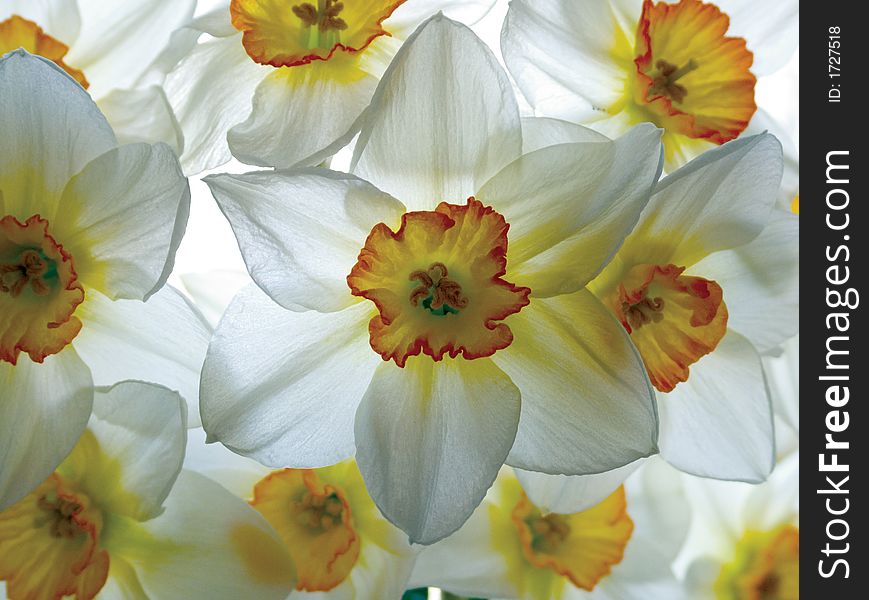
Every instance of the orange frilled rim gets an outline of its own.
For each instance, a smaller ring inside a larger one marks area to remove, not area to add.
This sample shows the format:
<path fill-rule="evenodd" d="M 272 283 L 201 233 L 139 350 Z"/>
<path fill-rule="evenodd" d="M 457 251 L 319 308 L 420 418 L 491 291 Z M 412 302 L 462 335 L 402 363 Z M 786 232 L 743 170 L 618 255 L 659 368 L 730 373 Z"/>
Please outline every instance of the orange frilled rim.
<path fill-rule="evenodd" d="M 576 586 L 587 591 L 592 591 L 600 581 L 610 573 L 613 566 L 622 561 L 626 547 L 633 533 L 634 524 L 627 512 L 627 502 L 624 489 L 621 485 L 614 493 L 598 504 L 582 512 L 571 514 L 542 513 L 523 492 L 519 501 L 511 513 L 511 519 L 517 531 L 524 558 L 533 566 L 540 569 L 549 569 L 568 579 Z"/>
<path fill-rule="evenodd" d="M 386 360 L 394 360 L 398 366 L 404 367 L 408 358 L 423 353 L 438 362 L 446 356 L 473 359 L 489 356 L 511 344 L 514 337 L 509 327 L 501 321 L 529 304 L 530 288 L 517 286 L 503 279 L 507 265 L 507 235 L 509 227 L 502 215 L 471 197 L 464 206 L 442 203 L 433 211 L 410 212 L 402 216 L 400 228 L 394 232 L 382 222 L 373 228 L 347 280 L 352 294 L 372 301 L 380 313 L 369 322 L 370 344 Z M 428 298 L 420 289 L 427 285 L 432 285 Z"/>
<path fill-rule="evenodd" d="M 47 34 L 43 30 L 38 24 L 34 22 L 17 15 L 13 15 L 0 23 L 0 55 L 17 49 L 22 48 L 33 54 L 39 55 L 52 61 L 65 71 L 87 90 L 89 84 L 83 72 L 65 63 L 63 59 L 69 51 L 68 46 Z"/>
<path fill-rule="evenodd" d="M 726 36 L 730 18 L 715 5 L 697 0 L 682 0 L 677 4 L 645 0 L 637 30 L 634 97 L 636 102 L 650 111 L 655 122 L 666 129 L 693 138 L 706 139 L 717 144 L 722 144 L 739 136 L 746 128 L 757 108 L 754 98 L 756 78 L 750 71 L 754 57 L 743 38 Z M 696 68 L 681 77 L 679 83 L 687 93 L 680 102 L 654 88 L 659 60 L 679 68 L 694 61 Z"/>
<path fill-rule="evenodd" d="M 358 560 L 361 547 L 361 539 L 353 524 L 352 509 L 342 489 L 338 486 L 323 480 L 314 469 L 284 469 L 270 473 L 255 485 L 253 498 L 250 504 L 266 518 L 282 539 L 295 564 L 298 575 L 297 589 L 310 592 L 332 590 L 347 579 Z"/>
<path fill-rule="evenodd" d="M 84 288 L 78 279 L 72 256 L 50 234 L 48 221 L 36 214 L 22 223 L 10 214 L 0 219 L 0 359 L 15 365 L 21 351 L 27 353 L 34 362 L 42 362 L 47 356 L 57 353 L 70 344 L 80 331 L 82 324 L 73 314 L 85 298 Z M 42 277 L 29 277 L 21 257 L 35 255 L 44 263 L 45 272 Z"/>
<path fill-rule="evenodd" d="M 243 32 L 242 43 L 248 55 L 257 63 L 278 68 L 299 66 L 318 61 L 328 61 L 340 53 L 352 55 L 361 53 L 379 36 L 392 36 L 382 25 L 405 0 L 391 0 L 387 1 L 365 0 L 345 6 L 345 2 L 330 1 L 335 5 L 340 5 L 343 14 L 350 23 L 347 29 L 350 39 L 333 43 L 324 48 L 310 48 L 299 41 L 304 34 L 304 24 L 295 10 L 309 5 L 316 12 L 316 7 L 311 3 L 298 0 L 232 0 L 230 5 L 231 23 L 239 31 Z"/>
<path fill-rule="evenodd" d="M 685 268 L 671 265 L 638 265 L 632 268 L 609 300 L 611 308 L 630 335 L 642 358 L 652 383 L 661 392 L 671 392 L 679 382 L 688 381 L 690 365 L 714 350 L 726 333 L 728 314 L 723 298 L 723 291 L 718 283 L 699 277 L 683 275 Z"/>

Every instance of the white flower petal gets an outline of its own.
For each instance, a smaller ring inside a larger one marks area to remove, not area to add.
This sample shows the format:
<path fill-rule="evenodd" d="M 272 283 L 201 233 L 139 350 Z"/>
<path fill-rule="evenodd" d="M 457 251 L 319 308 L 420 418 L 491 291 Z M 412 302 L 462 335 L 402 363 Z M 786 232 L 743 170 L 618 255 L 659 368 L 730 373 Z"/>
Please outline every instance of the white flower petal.
<path fill-rule="evenodd" d="M 799 451 L 778 463 L 766 483 L 752 488 L 746 499 L 742 514 L 742 521 L 745 527 L 750 530 L 770 530 L 785 523 L 798 524 L 799 520 Z"/>
<path fill-rule="evenodd" d="M 443 12 L 448 18 L 470 25 L 474 24 L 486 15 L 492 8 L 497 0 L 412 0 L 401 5 L 395 11 L 384 23 L 384 28 L 394 36 L 406 37 L 412 32 L 426 19 L 439 12 Z"/>
<path fill-rule="evenodd" d="M 560 144 L 587 142 L 610 142 L 609 138 L 594 130 L 570 122 L 557 119 L 541 117 L 525 117 L 521 118 L 522 130 L 523 155 L 539 149 Z"/>
<path fill-rule="evenodd" d="M 85 301 L 75 313 L 83 322 L 82 330 L 72 343 L 92 371 L 96 385 L 111 385 L 121 380 L 132 379 L 157 383 L 179 392 L 188 404 L 188 419 L 191 427 L 199 425 L 199 377 L 210 337 L 211 331 L 204 319 L 178 291 L 167 285 L 146 302 L 131 300 L 112 301 L 95 291 L 89 291 Z"/>
<path fill-rule="evenodd" d="M 108 123 L 85 91 L 53 63 L 19 50 L 0 57 L 0 129 L 3 140 L 3 150 L 0 154 L 0 187 L 4 192 L 5 212 L 23 220 L 38 213 L 52 224 L 61 194 L 69 179 L 93 159 L 116 146 L 115 137 Z"/>
<path fill-rule="evenodd" d="M 775 452 L 771 404 L 759 357 L 750 342 L 730 329 L 714 351 L 691 366 L 689 378 L 669 393 L 660 395 L 658 404 L 661 416 L 660 454 L 672 465 L 685 472 L 699 476 L 756 483 L 765 480 L 774 466 Z"/>
<path fill-rule="evenodd" d="M 58 212 L 58 224 L 52 230 L 57 238 L 73 256 L 78 277 L 89 287 L 96 288 L 113 299 L 124 298 L 146 299 L 164 285 L 174 265 L 175 253 L 186 228 L 190 205 L 190 190 L 173 151 L 164 144 L 135 144 L 116 148 L 93 160 L 66 185 Z"/>
<path fill-rule="evenodd" d="M 661 581 L 674 585 L 675 581 L 670 567 L 679 553 L 688 534 L 692 513 L 683 488 L 681 474 L 657 457 L 645 462 L 641 470 L 628 480 L 625 485 L 627 496 L 627 511 L 634 523 L 634 529 L 622 562 L 614 568 L 611 579 L 643 583 Z M 669 600 L 670 596 L 660 596 Z"/>
<path fill-rule="evenodd" d="M 81 32 L 66 59 L 69 63 L 84 71 L 90 84 L 89 91 L 96 99 L 112 89 L 129 88 L 151 63 L 168 42 L 172 32 L 186 23 L 193 15 L 196 0 L 175 0 L 168 2 L 157 0 L 125 0 L 119 3 L 106 2 L 102 0 L 77 0 L 81 18 Z"/>
<path fill-rule="evenodd" d="M 167 75 L 164 88 L 184 133 L 185 149 L 181 162 L 185 173 L 192 175 L 225 163 L 232 158 L 226 139 L 227 130 L 244 121 L 250 113 L 253 94 L 257 86 L 274 68 L 255 63 L 250 59 L 241 43 L 241 32 L 234 36 L 209 40 L 198 45 Z"/>
<path fill-rule="evenodd" d="M 730 26 L 727 35 L 746 38 L 748 49 L 752 51 L 754 58 L 751 71 L 759 76 L 771 74 L 786 64 L 797 48 L 799 35 L 799 0 L 781 0 L 767 4 L 759 4 L 752 0 L 719 0 L 718 5 L 730 18 Z"/>
<path fill-rule="evenodd" d="M 770 222 L 757 238 L 748 244 L 709 255 L 690 269 L 690 273 L 716 281 L 722 288 L 728 312 L 728 327 L 746 337 L 762 353 L 769 352 L 797 333 L 799 328 L 799 216 L 776 209 Z"/>
<path fill-rule="evenodd" d="M 659 183 L 638 224 L 618 255 L 628 264 L 673 264 L 689 266 L 715 251 L 732 248 L 749 242 L 759 234 L 767 222 L 775 202 L 782 171 L 782 157 L 781 146 L 776 138 L 766 133 L 733 141 L 706 152 L 664 179 Z"/>
<path fill-rule="evenodd" d="M 127 380 L 112 387 L 98 390 L 94 396 L 93 413 L 89 426 L 106 458 L 120 468 L 118 486 L 115 490 L 99 489 L 101 506 L 111 512 L 128 516 L 140 521 L 155 517 L 162 512 L 162 506 L 180 471 L 184 457 L 186 438 L 186 404 L 178 394 L 160 386 Z"/>
<path fill-rule="evenodd" d="M 120 143 L 127 144 L 139 142 L 152 143 L 165 142 L 175 153 L 180 154 L 183 148 L 183 134 L 162 88 L 158 86 L 153 85 L 145 88 L 133 90 L 114 90 L 99 100 L 98 106 L 109 121 Z"/>
<path fill-rule="evenodd" d="M 408 581 L 416 559 L 416 554 L 409 550 L 405 553 L 399 554 L 394 553 L 375 544 L 364 540 L 360 553 L 360 560 L 350 574 L 348 596 L 352 600 L 401 598 L 408 587 Z M 328 600 L 339 600 L 338 596 L 333 599 L 332 594 L 338 591 L 337 588 L 329 592 Z"/>
<path fill-rule="evenodd" d="M 256 283 L 282 306 L 291 310 L 310 309 L 326 312 L 340 310 L 359 301 L 351 293 L 346 280 L 372 228 L 381 221 L 396 226 L 405 209 L 400 202 L 354 176 L 322 169 L 302 169 L 290 172 L 257 172 L 240 175 L 213 175 L 205 179 L 218 203 L 232 226 L 248 269 Z"/>
<path fill-rule="evenodd" d="M 132 564 L 148 597 L 170 600 L 235 600 L 239 598 L 249 598 L 282 600 L 288 596 L 296 583 L 293 563 L 282 541 L 259 513 L 216 483 L 198 474 L 185 470 L 180 473 L 174 488 L 166 501 L 166 510 L 162 515 L 142 525 L 156 544 L 165 543 L 166 551 L 121 556 Z"/>
<path fill-rule="evenodd" d="M 431 544 L 456 531 L 479 505 L 498 473 L 514 440 L 520 412 L 520 394 L 509 378 L 488 359 L 452 359 L 437 363 L 423 356 L 410 360 L 403 369 L 389 363 L 381 363 L 358 409 L 356 419 L 357 460 L 371 496 L 386 518 L 406 532 L 413 543 Z"/>
<path fill-rule="evenodd" d="M 33 363 L 25 354 L 21 353 L 16 366 L 0 361 L 0 511 L 24 497 L 48 477 L 72 449 L 86 426 L 91 412 L 94 387 L 87 367 L 71 347 L 59 353 L 48 357 L 42 364 Z"/>
<path fill-rule="evenodd" d="M 762 355 L 764 370 L 769 382 L 773 405 L 776 416 L 780 417 L 795 433 L 799 434 L 799 379 L 800 369 L 799 334 L 782 344 L 782 352 L 779 356 Z M 780 455 L 782 446 L 781 440 L 777 438 L 777 444 Z"/>
<path fill-rule="evenodd" d="M 641 459 L 618 468 L 598 474 L 576 476 L 554 475 L 519 469 L 515 469 L 516 474 L 531 502 L 546 512 L 570 514 L 583 511 L 594 506 L 607 498 L 635 471 L 645 462 Z"/>
<path fill-rule="evenodd" d="M 465 26 L 438 15 L 426 22 L 408 40 L 396 56 L 377 89 L 355 150 L 353 171 L 403 202 L 411 210 L 433 210 L 438 201 L 461 202 L 470 196 L 499 169 L 519 155 L 521 148 L 521 129 L 517 105 L 509 81 L 491 51 Z"/>
<path fill-rule="evenodd" d="M 441 587 L 454 593 L 469 597 L 517 598 L 517 590 L 510 583 L 511 578 L 507 561 L 495 546 L 490 517 L 490 506 L 486 499 L 459 530 L 447 538 L 423 549 L 418 556 L 409 584 L 410 588 L 433 586 Z"/>
<path fill-rule="evenodd" d="M 335 75 L 333 61 L 315 61 L 308 65 L 276 70 L 260 82 L 253 97 L 252 111 L 247 120 L 229 129 L 227 140 L 233 155 L 244 163 L 279 168 L 316 165 L 348 143 L 358 130 L 357 119 L 368 106 L 378 83 L 378 79 L 354 66 L 338 64 L 337 68 L 352 69 L 354 74 Z"/>
<path fill-rule="evenodd" d="M 531 287 L 536 298 L 572 292 L 582 289 L 607 263 L 637 222 L 661 170 L 660 130 L 649 124 L 635 127 L 618 141 L 568 144 L 548 147 L 525 155 L 510 164 L 488 182 L 478 193 L 477 199 L 502 213 L 510 225 L 508 257 L 509 275 L 517 284 Z"/>
<path fill-rule="evenodd" d="M 79 35 L 81 24 L 77 0 L 0 0 L 0 22 L 14 14 L 37 23 L 45 32 L 69 46 L 74 44 Z"/>
<path fill-rule="evenodd" d="M 626 2 L 611 2 L 607 0 L 588 0 L 581 2 L 567 2 L 560 0 L 512 0 L 501 34 L 501 47 L 507 67 L 524 95 L 539 114 L 579 122 L 598 120 L 624 95 L 625 83 L 633 62 L 634 35 L 641 13 L 641 0 Z"/>
<path fill-rule="evenodd" d="M 381 358 L 369 346 L 367 324 L 374 308 L 366 303 L 360 303 L 342 311 L 330 313 L 288 311 L 276 304 L 258 288 L 252 285 L 241 291 L 227 310 L 213 337 L 202 373 L 201 407 L 203 423 L 211 441 L 219 441 L 234 451 L 274 467 L 315 468 L 333 464 L 351 456 L 354 450 L 353 426 L 356 409 Z"/>
<path fill-rule="evenodd" d="M 640 358 L 624 330 L 603 305 L 587 290 L 575 294 L 546 299 L 533 298 L 531 304 L 506 321 L 514 335 L 513 343 L 493 356 L 493 361 L 507 373 L 522 392 L 522 414 L 515 443 L 507 461 L 511 466 L 553 474 L 584 475 L 605 472 L 656 452 L 657 418 L 653 392 Z"/>

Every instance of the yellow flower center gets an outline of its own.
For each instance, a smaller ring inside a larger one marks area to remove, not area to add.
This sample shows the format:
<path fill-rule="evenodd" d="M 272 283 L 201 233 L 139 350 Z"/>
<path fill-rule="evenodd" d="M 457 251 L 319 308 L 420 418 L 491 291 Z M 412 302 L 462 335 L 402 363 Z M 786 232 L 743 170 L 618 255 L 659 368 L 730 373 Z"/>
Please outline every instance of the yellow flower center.
<path fill-rule="evenodd" d="M 371 300 L 380 312 L 369 324 L 371 347 L 386 360 L 394 360 L 401 368 L 409 357 L 423 353 L 438 361 L 446 355 L 471 359 L 489 356 L 511 344 L 513 336 L 508 326 L 499 322 L 529 304 L 530 288 L 517 287 L 501 278 L 506 272 L 507 234 L 509 226 L 501 215 L 470 197 L 464 206 L 441 203 L 435 210 L 406 213 L 397 232 L 381 223 L 373 228 L 347 280 L 353 294 Z"/>
<path fill-rule="evenodd" d="M 686 381 L 689 375 L 689 366 L 713 350 L 725 335 L 728 315 L 721 288 L 716 282 L 697 277 L 682 275 L 684 268 L 673 265 L 637 265 L 631 269 L 608 299 L 608 305 L 629 333 L 643 360 L 652 384 L 661 392 L 671 392 L 678 383 Z"/>
<path fill-rule="evenodd" d="M 72 256 L 49 234 L 49 223 L 36 214 L 23 223 L 8 215 L 0 219 L 0 359 L 15 365 L 21 351 L 27 353 L 33 361 L 42 362 L 46 356 L 59 352 L 76 337 L 81 328 L 81 322 L 72 315 L 84 299 L 84 289 L 77 279 Z"/>
<path fill-rule="evenodd" d="M 89 84 L 82 71 L 68 65 L 62 60 L 70 49 L 66 45 L 45 33 L 39 25 L 32 21 L 23 18 L 17 15 L 13 15 L 0 23 L 0 55 L 21 48 L 52 61 L 64 70 L 86 89 Z"/>
<path fill-rule="evenodd" d="M 6 581 L 8 598 L 58 598 L 72 594 L 80 600 L 91 600 L 101 590 L 107 579 L 109 567 L 109 554 L 99 546 L 103 523 L 102 513 L 93 505 L 87 496 L 75 490 L 57 474 L 53 474 L 31 494 L 0 514 L 0 580 Z"/>
<path fill-rule="evenodd" d="M 748 531 L 737 544 L 736 555 L 733 561 L 723 566 L 714 587 L 717 600 L 799 600 L 799 529 L 791 525 L 786 525 L 767 532 Z"/>
<path fill-rule="evenodd" d="M 633 531 L 633 523 L 627 513 L 624 489 L 620 487 L 616 492 L 599 504 L 583 512 L 568 515 L 551 513 L 544 515 L 523 493 L 511 514 L 512 521 L 517 531 L 525 560 L 536 568 L 551 570 L 567 578 L 576 586 L 589 591 L 622 560 L 625 548 Z"/>
<path fill-rule="evenodd" d="M 298 575 L 297 589 L 307 591 L 327 591 L 336 587 L 348 577 L 359 557 L 361 541 L 354 527 L 351 509 L 342 489 L 321 480 L 315 470 L 299 469 L 285 469 L 270 474 L 256 484 L 251 505 L 265 517 L 282 538 L 297 567 Z"/>
<path fill-rule="evenodd" d="M 754 98 L 755 77 L 750 71 L 754 56 L 746 49 L 745 39 L 725 36 L 729 26 L 729 17 L 714 5 L 696 0 L 682 0 L 677 4 L 645 0 L 637 31 L 634 64 L 635 68 L 628 80 L 629 92 L 642 117 L 672 132 L 721 144 L 737 137 L 747 126 L 756 109 Z"/>
<path fill-rule="evenodd" d="M 329 60 L 338 53 L 355 54 L 362 52 L 380 35 L 390 35 L 381 25 L 404 0 L 318 0 L 314 2 L 300 2 L 296 0 L 232 0 L 230 7 L 232 23 L 236 29 L 243 32 L 242 42 L 248 54 L 255 62 L 280 67 L 288 67 Z"/>

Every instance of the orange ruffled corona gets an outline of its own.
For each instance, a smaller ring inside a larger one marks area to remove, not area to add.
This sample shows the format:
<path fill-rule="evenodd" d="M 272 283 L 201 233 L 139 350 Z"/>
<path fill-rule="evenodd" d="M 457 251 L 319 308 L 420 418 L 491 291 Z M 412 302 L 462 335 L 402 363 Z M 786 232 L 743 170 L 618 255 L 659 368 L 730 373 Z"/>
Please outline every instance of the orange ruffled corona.
<path fill-rule="evenodd" d="M 742 38 L 724 36 L 729 28 L 729 17 L 714 5 L 694 0 L 681 0 L 677 5 L 645 0 L 637 32 L 634 86 L 634 99 L 637 105 L 645 109 L 650 120 L 669 131 L 722 144 L 737 137 L 747 126 L 756 109 L 754 94 L 756 77 L 749 71 L 754 58 Z"/>
<path fill-rule="evenodd" d="M 620 487 L 604 501 L 585 511 L 573 514 L 544 514 L 522 493 L 521 498 L 510 515 L 518 533 L 525 559 L 536 568 L 550 569 L 567 578 L 577 587 L 590 591 L 610 572 L 612 567 L 623 559 L 625 549 L 633 531 L 633 523 L 626 510 L 626 499 L 624 489 Z"/>
<path fill-rule="evenodd" d="M 684 267 L 672 265 L 639 265 L 632 268 L 610 299 L 610 306 L 630 335 L 642 358 L 652 383 L 661 392 L 671 392 L 677 384 L 688 379 L 689 367 L 703 356 L 713 351 L 725 334 L 728 315 L 721 288 L 716 282 L 697 277 L 683 276 Z"/>
<path fill-rule="evenodd" d="M 297 589 L 311 592 L 332 590 L 349 576 L 359 556 L 361 541 L 353 525 L 351 509 L 343 491 L 338 487 L 322 481 L 314 470 L 302 469 L 285 469 L 270 474 L 256 484 L 251 505 L 265 517 L 283 539 L 296 565 L 298 576 Z"/>
<path fill-rule="evenodd" d="M 21 351 L 27 353 L 34 362 L 42 362 L 47 356 L 59 352 L 74 339 L 81 329 L 81 321 L 72 315 L 84 299 L 84 289 L 78 281 L 72 257 L 49 233 L 49 224 L 37 214 L 22 223 L 10 215 L 0 219 L 0 359 L 15 365 Z"/>
<path fill-rule="evenodd" d="M 302 0 L 232 0 L 230 7 L 231 21 L 234 27 L 243 33 L 242 43 L 247 53 L 255 62 L 276 67 L 289 67 L 307 64 L 313 61 L 327 61 L 337 53 L 355 54 L 363 51 L 379 36 L 390 35 L 381 25 L 405 0 L 313 0 L 309 2 Z"/>
<path fill-rule="evenodd" d="M 23 18 L 17 15 L 13 15 L 0 23 L 0 55 L 21 48 L 33 54 L 39 55 L 52 61 L 65 71 L 87 90 L 89 84 L 83 72 L 66 64 L 63 59 L 69 51 L 68 46 L 48 35 L 34 22 Z"/>
<path fill-rule="evenodd" d="M 74 595 L 79 600 L 89 600 L 95 597 L 105 584 L 109 569 L 109 554 L 99 546 L 103 523 L 100 511 L 92 505 L 88 497 L 70 488 L 59 475 L 54 474 L 29 495 L 0 514 L 0 580 L 6 580 L 7 594 L 11 600 L 21 599 L 48 600 Z"/>
<path fill-rule="evenodd" d="M 499 322 L 528 304 L 531 290 L 505 281 L 508 224 L 501 215 L 471 197 L 465 206 L 442 203 L 433 211 L 406 212 L 396 233 L 381 223 L 373 228 L 347 280 L 353 294 L 371 300 L 381 313 L 369 322 L 370 344 L 386 360 L 393 360 L 402 368 L 409 357 L 423 353 L 438 361 L 448 354 L 452 359 L 461 354 L 466 360 L 490 356 L 511 343 L 514 337 L 508 326 Z"/>
<path fill-rule="evenodd" d="M 791 525 L 786 525 L 769 532 L 747 532 L 737 545 L 736 560 L 724 566 L 715 584 L 715 592 L 718 600 L 799 600 L 799 529 Z"/>

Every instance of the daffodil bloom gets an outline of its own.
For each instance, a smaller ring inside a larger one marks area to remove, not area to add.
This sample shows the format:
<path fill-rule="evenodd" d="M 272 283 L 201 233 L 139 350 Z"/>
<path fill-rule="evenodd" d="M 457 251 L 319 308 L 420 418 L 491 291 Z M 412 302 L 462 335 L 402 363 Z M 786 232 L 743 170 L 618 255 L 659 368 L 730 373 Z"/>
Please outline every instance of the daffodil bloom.
<path fill-rule="evenodd" d="M 130 378 L 161 383 L 182 393 L 189 402 L 197 399 L 198 377 L 209 336 L 209 327 L 180 295 L 164 285 L 186 224 L 190 191 L 173 152 L 165 144 L 119 146 L 110 127 L 86 92 L 53 63 L 19 50 L 0 58 L 0 244 L 0 509 L 19 499 L 43 481 L 72 449 L 85 427 L 90 414 L 94 384 L 107 385 Z"/>
<path fill-rule="evenodd" d="M 297 582 L 292 598 L 303 598 L 313 593 L 316 598 L 358 600 L 400 598 L 405 589 L 416 556 L 403 533 L 382 517 L 368 493 L 355 461 L 348 460 L 327 468 L 271 470 L 250 459 L 235 454 L 218 445 L 206 446 L 198 431 L 191 431 L 185 467 L 208 476 L 245 501 L 262 514 L 282 539 L 296 566 Z"/>
<path fill-rule="evenodd" d="M 775 458 L 770 400 L 758 353 L 768 352 L 796 333 L 798 324 L 798 218 L 775 207 L 783 163 L 780 146 L 773 136 L 767 134 L 739 139 L 710 151 L 660 181 L 637 226 L 610 263 L 588 286 L 630 333 L 656 389 L 662 425 L 660 444 L 662 454 L 672 465 L 695 475 L 755 482 L 762 481 L 771 471 Z"/>
<path fill-rule="evenodd" d="M 111 124 L 120 142 L 166 142 L 178 153 L 184 147 L 181 132 L 168 101 L 161 87 L 162 79 L 154 65 L 160 54 L 169 43 L 172 32 L 191 18 L 196 0 L 127 0 L 110 4 L 100 0 L 0 0 L 0 55 L 20 48 L 54 62 L 87 89 Z"/>
<path fill-rule="evenodd" d="M 717 4 L 696 0 L 672 2 L 649 0 L 512 0 L 502 31 L 502 48 L 506 63 L 523 94 L 540 115 L 586 124 L 614 138 L 636 123 L 650 121 L 663 128 L 668 171 L 707 149 L 736 138 L 745 130 L 756 110 L 755 93 L 756 76 L 773 72 L 787 61 L 797 45 L 798 3 L 791 0 L 764 4 L 747 0 L 720 0 Z"/>
<path fill-rule="evenodd" d="M 440 10 L 469 23 L 481 18 L 491 7 L 495 0 L 226 0 L 221 8 L 188 24 L 194 34 L 207 33 L 211 38 L 193 47 L 168 76 L 165 88 L 183 129 L 186 147 L 181 161 L 186 173 L 193 174 L 226 163 L 233 155 L 244 163 L 282 168 L 319 164 L 348 143 L 361 126 L 361 116 L 368 105 L 379 80 L 400 45 L 424 19 Z"/>
<path fill-rule="evenodd" d="M 233 228 L 249 271 L 257 284 L 238 294 L 217 328 L 203 369 L 201 403 L 204 427 L 210 439 L 271 466 L 321 467 L 355 455 L 372 497 L 387 518 L 408 533 L 412 542 L 431 543 L 456 530 L 479 504 L 503 463 L 550 473 L 585 474 L 603 472 L 656 452 L 656 413 L 649 381 L 624 329 L 583 286 L 600 271 L 634 225 L 661 170 L 659 130 L 642 125 L 618 141 L 566 144 L 523 153 L 522 127 L 509 81 L 492 54 L 467 27 L 436 15 L 408 40 L 379 86 L 354 156 L 356 175 L 313 169 L 209 176 L 206 180 Z"/>
<path fill-rule="evenodd" d="M 660 461 L 652 461 L 603 500 L 580 512 L 558 513 L 532 503 L 510 470 L 503 471 L 483 502 L 464 526 L 452 536 L 421 551 L 412 575 L 411 585 L 433 585 L 463 596 L 531 600 L 623 600 L 657 598 L 676 600 L 686 598 L 670 567 L 688 532 L 690 509 L 684 494 L 678 473 Z"/>
<path fill-rule="evenodd" d="M 0 512 L 0 580 L 5 581 L 8 599 L 75 597 L 79 600 L 89 600 L 95 596 L 129 598 L 284 598 L 295 583 L 292 559 L 268 523 L 245 503 L 202 475 L 182 470 L 186 439 L 186 405 L 177 393 L 158 386 L 136 382 L 124 382 L 110 388 L 102 388 L 95 394 L 93 414 L 87 429 L 67 459 L 42 484 L 16 504 Z"/>
<path fill-rule="evenodd" d="M 685 571 L 684 587 L 692 600 L 741 600 L 745 598 L 761 598 L 775 600 L 799 600 L 799 454 L 796 453 L 778 464 L 767 482 L 759 486 L 686 478 L 685 484 L 693 515 L 689 537 L 677 562 L 677 568 Z"/>

